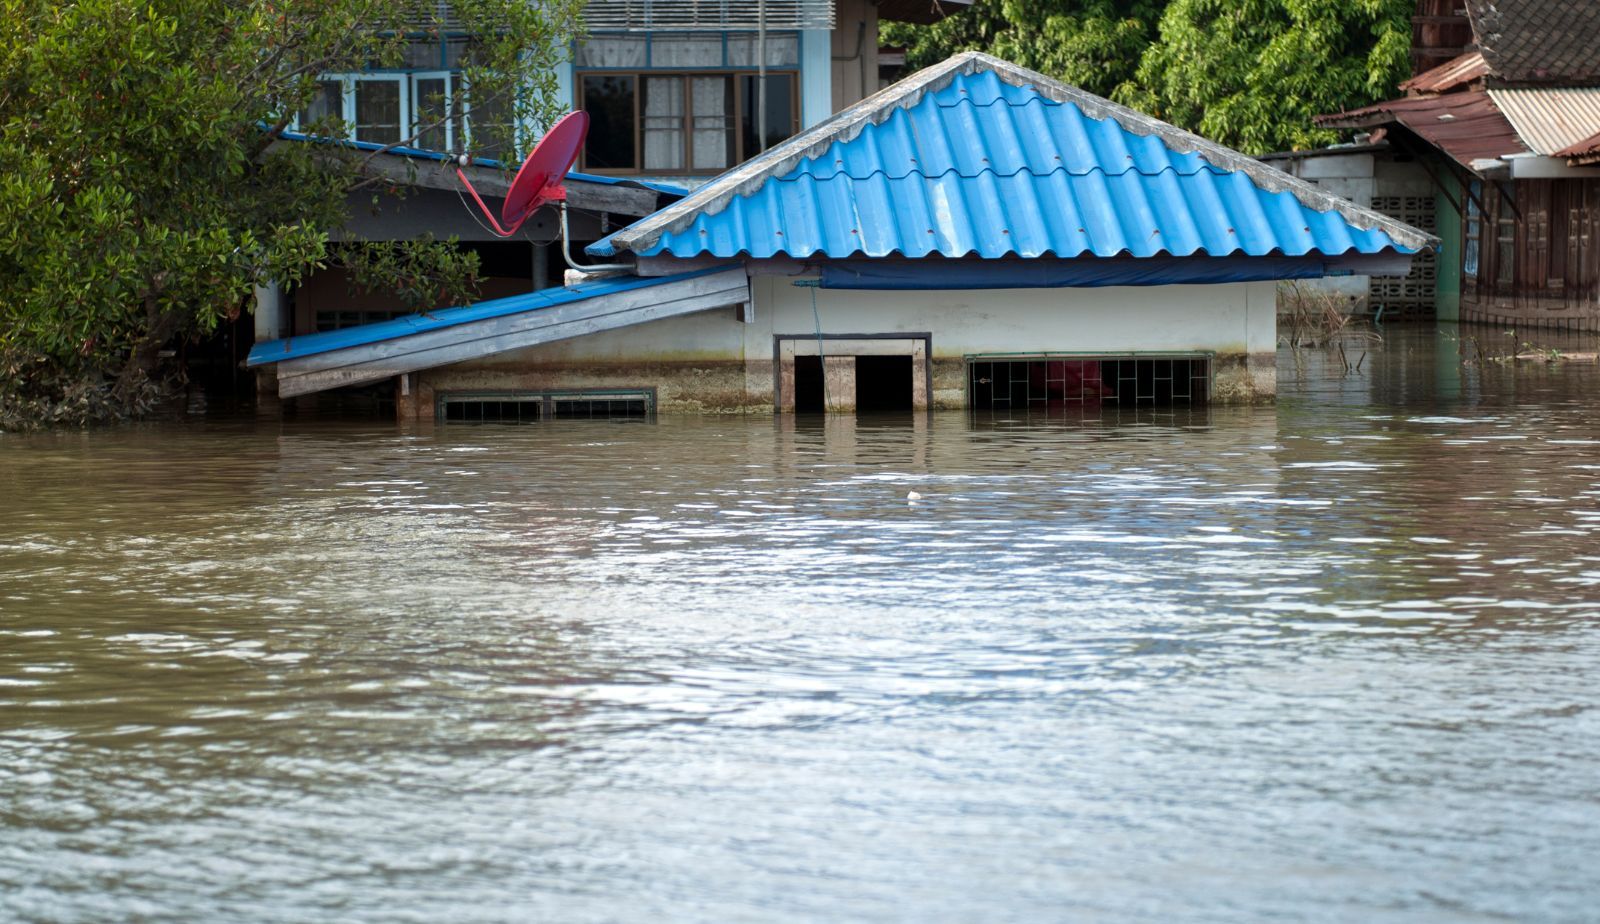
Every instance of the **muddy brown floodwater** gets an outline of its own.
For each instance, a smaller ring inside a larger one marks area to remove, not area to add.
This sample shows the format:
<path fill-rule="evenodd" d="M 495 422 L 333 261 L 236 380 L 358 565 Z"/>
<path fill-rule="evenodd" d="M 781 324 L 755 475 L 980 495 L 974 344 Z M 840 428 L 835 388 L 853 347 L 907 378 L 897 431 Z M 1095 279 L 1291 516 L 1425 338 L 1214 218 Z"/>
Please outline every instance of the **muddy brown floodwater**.
<path fill-rule="evenodd" d="M 1575 364 L 1461 364 L 1455 330 L 1397 330 L 1350 375 L 1329 355 L 1283 356 L 1277 408 L 1109 414 L 1089 420 L 963 415 L 816 424 L 733 418 L 399 429 L 385 423 L 212 417 L 87 433 L 0 437 L 0 920 L 33 922 L 214 921 L 1283 921 L 1595 920 L 1600 885 L 1600 367 Z"/>

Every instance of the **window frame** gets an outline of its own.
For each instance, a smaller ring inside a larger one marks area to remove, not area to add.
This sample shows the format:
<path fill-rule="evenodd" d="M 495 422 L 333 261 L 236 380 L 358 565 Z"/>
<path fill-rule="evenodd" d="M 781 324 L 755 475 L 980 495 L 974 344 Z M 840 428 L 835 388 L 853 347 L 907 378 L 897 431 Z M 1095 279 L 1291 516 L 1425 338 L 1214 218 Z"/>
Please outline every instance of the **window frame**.
<path fill-rule="evenodd" d="M 408 130 L 403 137 L 411 137 L 421 120 L 418 113 L 420 98 L 417 83 L 424 80 L 444 80 L 446 117 L 443 126 L 445 145 L 441 152 L 456 153 L 467 139 L 456 138 L 458 123 L 463 137 L 471 133 L 466 129 L 467 117 L 467 100 L 462 91 L 463 80 L 460 71 L 441 70 L 411 71 L 406 73 L 410 104 L 408 111 Z M 423 150 L 434 150 L 429 148 L 419 148 Z"/>
<path fill-rule="evenodd" d="M 1463 231 L 1462 274 L 1476 287 L 1482 267 L 1482 233 L 1485 216 L 1478 203 L 1482 200 L 1482 183 L 1474 179 L 1468 186 L 1466 201 L 1466 212 Z"/>

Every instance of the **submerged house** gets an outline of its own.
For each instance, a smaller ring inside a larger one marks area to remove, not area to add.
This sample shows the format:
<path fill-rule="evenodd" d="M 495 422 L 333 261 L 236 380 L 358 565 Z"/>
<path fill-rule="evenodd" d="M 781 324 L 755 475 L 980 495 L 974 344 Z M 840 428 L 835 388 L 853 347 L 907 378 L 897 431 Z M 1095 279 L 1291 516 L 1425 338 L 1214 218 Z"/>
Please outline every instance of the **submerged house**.
<path fill-rule="evenodd" d="M 1436 277 L 1415 280 L 1414 291 L 1394 293 L 1404 305 L 1407 298 L 1429 298 L 1437 319 L 1488 322 L 1509 326 L 1600 330 L 1600 3 L 1571 0 L 1419 0 L 1412 54 L 1420 71 L 1401 86 L 1406 96 L 1318 118 L 1322 125 L 1363 130 L 1369 133 L 1359 147 L 1283 156 L 1287 167 L 1335 186 L 1374 185 L 1373 207 L 1399 217 L 1434 216 L 1442 243 Z"/>
<path fill-rule="evenodd" d="M 1166 123 L 975 51 L 912 75 L 752 158 L 586 249 L 610 268 L 586 282 L 376 323 L 256 344 L 249 362 L 270 372 L 280 395 L 290 397 L 361 383 L 392 382 L 401 417 L 420 419 L 520 419 L 686 410 L 835 411 L 956 407 L 1007 409 L 1115 404 L 1270 400 L 1276 389 L 1276 280 L 1347 274 L 1404 275 L 1414 255 L 1437 244 L 1431 236 Z"/>

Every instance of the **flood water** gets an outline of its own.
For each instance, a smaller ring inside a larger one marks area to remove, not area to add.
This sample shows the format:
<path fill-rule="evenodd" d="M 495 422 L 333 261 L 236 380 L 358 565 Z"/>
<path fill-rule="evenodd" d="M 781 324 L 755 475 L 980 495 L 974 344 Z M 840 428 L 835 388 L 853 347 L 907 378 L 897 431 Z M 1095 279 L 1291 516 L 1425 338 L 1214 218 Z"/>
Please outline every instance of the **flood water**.
<path fill-rule="evenodd" d="M 0 921 L 214 921 L 1594 921 L 1600 899 L 1600 366 L 1462 362 L 1455 330 L 1396 330 L 1350 374 L 1332 353 L 1281 357 L 1279 406 L 1062 418 L 949 415 L 822 424 L 734 418 L 402 429 L 379 423 L 213 417 L 87 433 L 0 436 Z"/>

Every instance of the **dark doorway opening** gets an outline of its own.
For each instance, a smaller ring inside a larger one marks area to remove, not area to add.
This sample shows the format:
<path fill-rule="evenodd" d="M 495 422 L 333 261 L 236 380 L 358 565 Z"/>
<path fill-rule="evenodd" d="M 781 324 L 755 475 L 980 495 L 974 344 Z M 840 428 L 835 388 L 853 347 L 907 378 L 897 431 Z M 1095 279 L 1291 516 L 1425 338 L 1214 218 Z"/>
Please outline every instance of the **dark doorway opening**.
<path fill-rule="evenodd" d="M 900 412 L 913 410 L 913 357 L 906 355 L 864 355 L 856 357 L 856 407 L 858 412 Z"/>
<path fill-rule="evenodd" d="M 794 409 L 796 413 L 821 413 L 825 411 L 823 371 L 822 357 L 816 356 L 796 356 L 794 360 L 795 404 Z"/>

